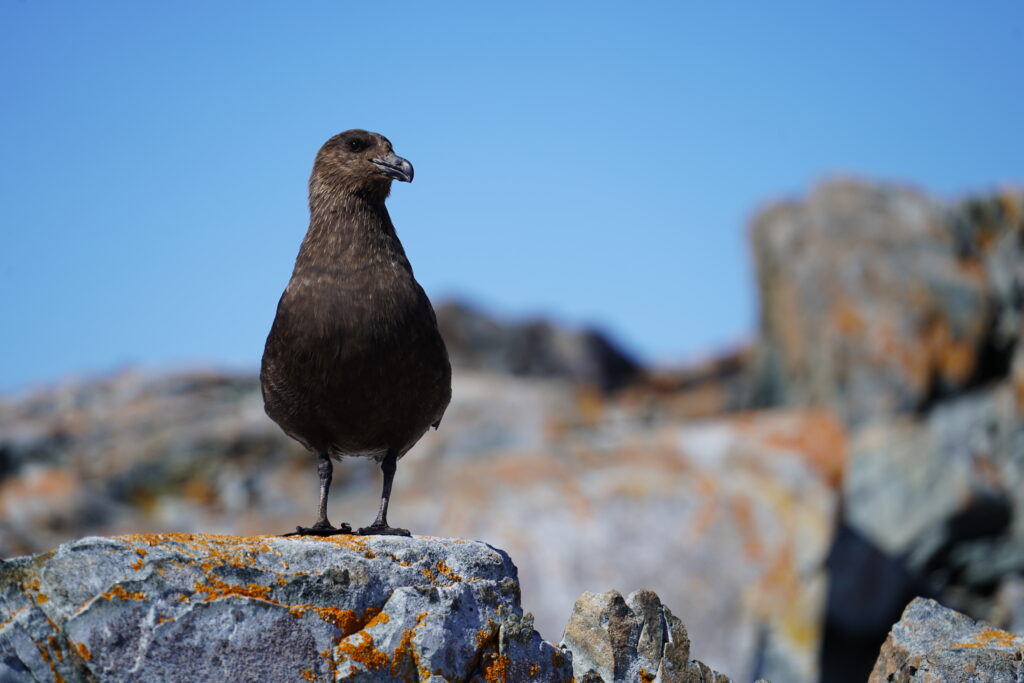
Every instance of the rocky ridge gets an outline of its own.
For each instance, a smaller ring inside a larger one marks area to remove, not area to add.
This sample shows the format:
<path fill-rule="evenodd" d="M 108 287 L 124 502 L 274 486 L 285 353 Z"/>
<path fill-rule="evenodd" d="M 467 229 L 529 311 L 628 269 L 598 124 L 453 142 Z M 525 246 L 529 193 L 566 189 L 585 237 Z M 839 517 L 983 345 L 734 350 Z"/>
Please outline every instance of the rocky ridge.
<path fill-rule="evenodd" d="M 465 681 L 475 683 L 555 682 L 582 681 L 658 681 L 662 683 L 729 683 L 729 679 L 689 659 L 689 640 L 681 623 L 648 591 L 630 595 L 627 605 L 618 594 L 582 597 L 575 610 L 562 648 L 543 640 L 521 609 L 516 569 L 506 553 L 482 543 L 455 539 L 338 536 L 329 538 L 234 537 L 185 534 L 82 538 L 43 555 L 0 561 L 0 680 L 75 681 L 192 680 L 275 681 Z M 609 628 L 605 603 L 616 612 Z"/>
<path fill-rule="evenodd" d="M 1024 681 L 1024 636 L 1000 630 L 944 607 L 932 600 L 918 598 L 909 604 L 898 623 L 894 625 L 882 648 L 868 683 L 924 683 L 930 681 L 942 681 L 948 683 L 970 683 L 976 681 Z"/>

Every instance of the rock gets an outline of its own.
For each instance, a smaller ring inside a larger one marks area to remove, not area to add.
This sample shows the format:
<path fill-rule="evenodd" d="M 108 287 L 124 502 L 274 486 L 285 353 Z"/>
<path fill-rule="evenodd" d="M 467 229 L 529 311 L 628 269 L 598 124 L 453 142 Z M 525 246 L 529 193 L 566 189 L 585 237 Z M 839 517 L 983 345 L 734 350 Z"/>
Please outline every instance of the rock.
<path fill-rule="evenodd" d="M 595 587 L 616 587 L 624 593 L 648 587 L 687 618 L 689 634 L 701 644 L 701 660 L 741 681 L 761 675 L 780 681 L 815 681 L 826 583 L 824 559 L 830 545 L 846 449 L 844 427 L 824 411 L 772 411 L 685 422 L 626 391 L 611 397 L 562 381 L 457 372 L 453 400 L 440 430 L 430 432 L 400 464 L 391 509 L 393 521 L 423 534 L 482 538 L 515 554 L 527 610 L 534 613 L 540 634 L 557 639 L 577 596 Z M 317 488 L 314 461 L 265 417 L 254 377 L 195 372 L 161 377 L 128 372 L 96 382 L 67 385 L 0 407 L 0 448 L 13 467 L 0 483 L 0 556 L 39 551 L 80 535 L 199 530 L 242 535 L 282 532 L 311 521 Z M 379 498 L 379 468 L 371 461 L 350 458 L 336 467 L 330 519 L 361 524 L 372 520 Z"/>
<path fill-rule="evenodd" d="M 690 661 L 690 643 L 685 626 L 660 601 L 654 591 L 642 590 L 632 593 L 624 600 L 616 590 L 601 594 L 586 592 L 577 600 L 563 637 L 562 647 L 573 652 L 573 673 L 577 681 L 661 683 L 731 683 L 731 679 L 710 669 L 699 661 Z"/>
<path fill-rule="evenodd" d="M 1024 572 L 1024 527 L 1014 521 L 1024 518 L 1024 420 L 1024 408 L 1011 384 L 1004 382 L 939 404 L 922 420 L 898 417 L 864 426 L 853 433 L 850 444 L 851 454 L 844 484 L 844 515 L 848 523 L 891 557 L 899 557 L 913 574 L 922 578 L 931 591 L 953 605 L 976 616 L 988 616 L 991 592 L 1004 575 Z"/>
<path fill-rule="evenodd" d="M 863 683 L 868 677 L 891 625 L 897 621 L 908 602 L 925 591 L 922 580 L 910 573 L 902 561 L 881 551 L 860 533 L 842 522 L 834 538 L 827 562 L 828 580 L 828 596 L 821 659 L 821 680 L 830 683 Z"/>
<path fill-rule="evenodd" d="M 1010 193 L 947 207 L 911 190 L 841 180 L 819 186 L 806 201 L 778 204 L 759 214 L 751 229 L 761 300 L 757 371 L 762 403 L 829 406 L 853 425 L 880 416 L 926 410 L 937 400 L 1006 375 L 1015 343 L 1022 335 L 1021 315 L 1024 303 L 1024 248 L 1018 236 L 1024 227 L 1024 196 Z"/>
<path fill-rule="evenodd" d="M 568 681 L 571 677 L 571 659 L 557 647 L 542 640 L 520 608 L 516 569 L 506 554 L 482 543 L 450 539 L 337 536 L 328 539 L 167 534 L 82 539 L 42 555 L 0 562 L 0 680 L 132 681 L 145 680 L 183 680 L 291 681 L 366 680 Z"/>
<path fill-rule="evenodd" d="M 900 621 L 894 625 L 882 649 L 869 679 L 869 683 L 901 683 L 943 681 L 950 683 L 965 683 L 977 681 L 1018 681 L 1024 679 L 1024 637 L 996 629 L 947 608 L 932 600 L 918 598 L 908 605 Z"/>
<path fill-rule="evenodd" d="M 608 336 L 594 329 L 568 329 L 539 318 L 518 322 L 502 322 L 462 302 L 448 301 L 437 307 L 438 323 L 449 350 L 455 370 L 509 373 L 513 375 L 565 379 L 594 386 L 604 391 L 619 389 L 638 377 L 643 369 L 637 361 L 611 341 Z"/>
<path fill-rule="evenodd" d="M 987 620 L 997 627 L 1024 636 L 1024 576 L 1016 573 L 1003 577 L 994 595 L 993 605 Z"/>

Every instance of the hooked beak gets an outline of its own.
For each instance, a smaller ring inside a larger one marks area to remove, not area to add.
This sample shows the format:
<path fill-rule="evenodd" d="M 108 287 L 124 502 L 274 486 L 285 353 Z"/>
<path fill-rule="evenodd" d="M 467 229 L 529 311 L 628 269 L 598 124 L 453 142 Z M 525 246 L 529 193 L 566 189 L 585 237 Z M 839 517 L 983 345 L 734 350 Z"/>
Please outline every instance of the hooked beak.
<path fill-rule="evenodd" d="M 404 182 L 412 182 L 414 174 L 413 167 L 409 161 L 390 152 L 386 157 L 371 159 L 371 162 L 377 167 L 381 174 L 389 178 L 398 180 Z"/>

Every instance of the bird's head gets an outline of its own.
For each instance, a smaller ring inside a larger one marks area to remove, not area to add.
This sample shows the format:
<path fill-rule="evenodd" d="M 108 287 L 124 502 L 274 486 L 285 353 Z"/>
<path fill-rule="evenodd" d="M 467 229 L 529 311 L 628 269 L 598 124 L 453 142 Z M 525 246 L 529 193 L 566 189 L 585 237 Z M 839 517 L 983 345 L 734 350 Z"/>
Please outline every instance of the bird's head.
<path fill-rule="evenodd" d="M 411 163 L 395 154 L 390 141 L 382 135 L 359 129 L 352 129 L 334 136 L 323 145 L 317 154 L 310 181 L 311 190 L 331 193 L 340 192 L 361 195 L 386 197 L 389 192 L 392 179 L 411 183 L 414 173 Z"/>

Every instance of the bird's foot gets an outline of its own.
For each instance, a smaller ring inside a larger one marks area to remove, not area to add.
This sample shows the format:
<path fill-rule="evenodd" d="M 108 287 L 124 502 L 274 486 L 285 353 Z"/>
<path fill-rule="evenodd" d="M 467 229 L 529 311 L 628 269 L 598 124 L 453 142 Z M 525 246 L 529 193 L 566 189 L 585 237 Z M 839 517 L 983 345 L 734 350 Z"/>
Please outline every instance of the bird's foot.
<path fill-rule="evenodd" d="M 360 528 L 357 533 L 364 536 L 371 535 L 411 536 L 411 534 L 407 529 L 391 527 L 386 524 L 376 522 L 367 527 Z"/>
<path fill-rule="evenodd" d="M 298 526 L 294 532 L 283 534 L 283 536 L 300 536 L 304 535 L 321 536 L 323 537 L 328 536 L 353 533 L 350 525 L 346 523 L 342 523 L 338 528 L 334 527 L 328 522 L 318 522 L 311 527 L 304 527 Z"/>

